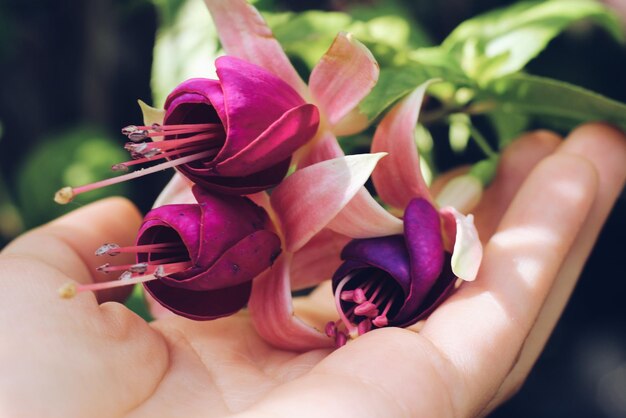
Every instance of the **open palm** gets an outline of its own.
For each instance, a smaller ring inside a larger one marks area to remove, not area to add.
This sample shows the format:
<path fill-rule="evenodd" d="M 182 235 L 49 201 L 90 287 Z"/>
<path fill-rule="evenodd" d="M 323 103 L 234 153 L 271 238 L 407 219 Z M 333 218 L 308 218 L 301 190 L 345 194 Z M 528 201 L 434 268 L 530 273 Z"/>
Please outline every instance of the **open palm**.
<path fill-rule="evenodd" d="M 55 290 L 69 279 L 84 282 L 104 279 L 91 274 L 99 263 L 92 251 L 104 242 L 132 243 L 141 218 L 134 208 L 122 199 L 110 199 L 88 206 L 21 237 L 5 248 L 0 260 L 0 417 L 171 417 L 208 417 L 235 414 L 272 417 L 329 416 L 387 417 L 392 416 L 464 417 L 484 415 L 512 394 L 520 386 L 546 341 L 572 289 L 600 229 L 626 178 L 626 138 L 611 128 L 599 124 L 580 127 L 563 143 L 553 134 L 539 132 L 525 136 L 506 151 L 496 179 L 476 212 L 476 224 L 486 245 L 484 262 L 476 282 L 465 284 L 426 321 L 418 325 L 422 331 L 387 328 L 368 333 L 336 351 L 324 350 L 296 353 L 274 349 L 257 336 L 245 312 L 213 322 L 196 322 L 170 315 L 148 324 L 116 301 L 125 298 L 124 289 L 109 290 L 98 295 L 82 294 L 71 301 L 60 300 Z M 296 301 L 297 312 L 311 322 L 336 319 L 329 288 L 322 286 L 309 296 Z"/>

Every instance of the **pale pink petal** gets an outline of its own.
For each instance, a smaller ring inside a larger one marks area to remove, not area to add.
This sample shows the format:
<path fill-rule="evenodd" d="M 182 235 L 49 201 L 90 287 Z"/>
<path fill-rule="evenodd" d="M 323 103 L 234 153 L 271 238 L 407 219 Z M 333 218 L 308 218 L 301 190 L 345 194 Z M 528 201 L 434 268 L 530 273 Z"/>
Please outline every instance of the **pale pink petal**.
<path fill-rule="evenodd" d="M 237 57 L 258 65 L 271 72 L 286 82 L 306 99 L 308 95 L 308 89 L 293 67 L 280 45 L 273 36 L 271 31 L 257 10 L 244 0 L 205 0 L 217 28 L 219 37 L 223 47 L 227 54 Z"/>
<path fill-rule="evenodd" d="M 361 187 L 355 196 L 337 216 L 329 223 L 328 228 L 352 238 L 365 238 L 403 233 L 403 223 L 384 209 L 369 193 L 365 188 Z M 333 134 L 328 131 L 309 151 L 305 158 L 300 161 L 300 167 L 343 156 L 344 154 Z"/>
<path fill-rule="evenodd" d="M 390 156 L 380 163 L 372 176 L 372 180 L 381 199 L 390 205 L 401 209 L 405 208 L 411 199 L 418 197 L 424 198 L 432 202 L 428 188 L 421 174 L 419 157 L 414 136 L 415 129 L 424 95 L 429 82 L 423 84 L 396 105 L 392 109 L 383 119 L 376 130 L 372 144 L 372 152 L 388 152 Z"/>
<path fill-rule="evenodd" d="M 473 221 L 473 215 L 463 215 L 452 207 L 441 208 L 440 213 L 444 219 L 444 233 L 449 235 L 452 231 L 451 224 L 451 220 L 454 219 L 455 229 L 454 246 L 452 254 L 451 266 L 454 274 L 458 277 L 466 281 L 472 281 L 476 278 L 482 258 L 483 250 L 476 228 Z M 452 237 L 448 236 L 448 241 L 452 241 Z"/>
<path fill-rule="evenodd" d="M 476 177 L 470 174 L 465 174 L 454 178 L 447 183 L 436 197 L 436 202 L 439 207 L 444 207 L 449 206 L 453 207 L 462 213 L 467 213 L 473 210 L 481 200 L 483 189 L 482 182 Z"/>
<path fill-rule="evenodd" d="M 332 128 L 333 133 L 338 136 L 347 136 L 355 134 L 360 132 L 366 129 L 371 123 L 367 116 L 360 112 L 359 108 L 357 107 L 352 110 L 345 116 L 336 124 Z"/>
<path fill-rule="evenodd" d="M 253 324 L 261 337 L 271 344 L 279 348 L 288 350 L 303 351 L 320 348 L 328 348 L 334 346 L 334 340 L 298 319 L 294 314 L 290 286 L 290 275 L 291 255 L 287 253 L 280 256 L 272 267 L 253 281 L 252 291 L 248 306 Z"/>
<path fill-rule="evenodd" d="M 403 234 L 403 224 L 401 220 L 392 215 L 379 204 L 369 193 L 363 186 L 355 196 L 335 218 L 329 223 L 327 227 L 338 233 L 354 238 L 367 238 L 399 234 Z"/>
<path fill-rule="evenodd" d="M 309 82 L 311 93 L 316 103 L 331 126 L 336 125 L 357 106 L 360 101 L 369 93 L 378 80 L 379 72 L 379 66 L 370 51 L 350 34 L 344 33 L 339 33 L 331 46 L 312 71 Z"/>
<path fill-rule="evenodd" d="M 294 254 L 291 270 L 291 284 L 292 290 L 296 290 L 314 286 L 325 280 L 330 279 L 342 262 L 340 258 L 340 254 L 343 248 L 351 239 L 345 236 L 328 229 L 324 229 L 317 234 L 304 246 L 299 251 Z"/>
<path fill-rule="evenodd" d="M 298 170 L 319 162 L 345 156 L 333 132 L 326 130 L 319 134 L 318 133 L 318 138 L 313 140 L 310 144 L 306 145 L 301 150 L 296 156 L 297 160 Z"/>
<path fill-rule="evenodd" d="M 271 202 L 279 218 L 285 237 L 287 251 L 295 252 L 307 243 L 311 238 L 325 227 L 348 203 L 357 193 L 369 177 L 376 163 L 385 155 L 385 153 L 345 156 L 321 162 L 299 170 L 284 180 L 274 191 L 271 196 Z"/>
<path fill-rule="evenodd" d="M 165 113 L 165 109 L 159 109 L 151 107 L 141 100 L 138 100 L 138 103 L 142 112 L 144 125 L 149 126 L 156 124 L 162 125 L 164 119 Z M 156 137 L 152 137 L 151 140 L 157 142 L 163 140 L 163 136 Z"/>
<path fill-rule="evenodd" d="M 168 183 L 159 195 L 153 205 L 154 208 L 169 204 L 173 204 L 196 203 L 196 200 L 191 191 L 192 184 L 188 179 L 177 172 Z"/>

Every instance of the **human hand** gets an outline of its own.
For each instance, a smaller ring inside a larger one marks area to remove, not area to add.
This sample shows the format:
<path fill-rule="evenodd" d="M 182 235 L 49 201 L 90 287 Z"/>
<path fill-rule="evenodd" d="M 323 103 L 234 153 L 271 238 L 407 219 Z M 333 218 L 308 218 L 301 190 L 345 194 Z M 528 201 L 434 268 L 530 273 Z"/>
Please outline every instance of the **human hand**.
<path fill-rule="evenodd" d="M 16 239 L 0 255 L 0 336 L 0 417 L 221 416 L 239 412 L 247 416 L 423 416 L 483 416 L 512 394 L 524 379 L 541 350 L 561 312 L 602 225 L 626 178 L 626 137 L 605 125 L 588 125 L 573 132 L 564 144 L 551 133 L 530 133 L 505 151 L 498 176 L 475 213 L 477 226 L 486 245 L 484 262 L 476 282 L 466 283 L 415 330 L 388 328 L 367 333 L 340 349 L 293 353 L 274 349 L 256 335 L 245 312 L 214 322 L 196 322 L 172 315 L 148 324 L 117 302 L 126 295 L 118 289 L 97 295 L 82 293 L 71 301 L 58 300 L 56 289 L 70 279 L 82 282 L 105 279 L 92 271 L 99 263 L 92 251 L 107 240 L 130 245 L 141 220 L 134 207 L 121 199 L 110 199 L 91 205 Z M 337 317 L 329 288 L 323 286 L 307 297 L 297 300 L 296 308 L 303 317 L 322 323 Z"/>

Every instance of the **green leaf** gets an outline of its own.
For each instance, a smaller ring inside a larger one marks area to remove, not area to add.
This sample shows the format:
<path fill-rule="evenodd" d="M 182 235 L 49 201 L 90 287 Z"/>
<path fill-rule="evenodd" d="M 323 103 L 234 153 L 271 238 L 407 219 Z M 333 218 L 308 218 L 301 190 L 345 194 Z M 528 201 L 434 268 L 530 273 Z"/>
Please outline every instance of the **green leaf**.
<path fill-rule="evenodd" d="M 111 164 L 128 160 L 128 155 L 119 144 L 119 142 L 92 128 L 81 127 L 73 129 L 43 140 L 27 154 L 27 158 L 20 167 L 17 178 L 17 199 L 22 217 L 27 227 L 32 227 L 51 220 L 84 204 L 112 195 L 129 195 L 129 185 L 125 183 L 114 185 L 86 193 L 67 205 L 59 205 L 53 202 L 54 193 L 63 186 L 75 186 L 89 183 L 111 177 Z"/>
<path fill-rule="evenodd" d="M 494 81 L 486 87 L 487 91 L 482 91 L 478 100 L 491 100 L 495 102 L 496 108 L 505 113 L 520 114 L 540 117 L 543 122 L 562 128 L 570 129 L 579 124 L 591 121 L 602 120 L 619 126 L 626 130 L 626 105 L 580 87 L 556 80 L 523 74 L 514 74 Z"/>
<path fill-rule="evenodd" d="M 532 1 L 517 3 L 509 7 L 489 12 L 464 22 L 452 32 L 444 42 L 442 46 L 455 55 L 467 73 L 478 80 L 488 80 L 518 71 L 543 50 L 551 40 L 576 21 L 587 18 L 592 20 L 608 31 L 618 40 L 623 40 L 623 35 L 618 18 L 606 7 L 594 1 L 588 0 L 550 0 L 548 1 Z"/>
<path fill-rule="evenodd" d="M 437 78 L 453 85 L 453 89 L 448 89 L 453 94 L 457 87 L 473 86 L 471 82 L 460 70 L 444 60 L 437 52 L 435 47 L 421 50 L 425 54 L 412 56 L 413 63 L 394 68 L 382 69 L 378 82 L 370 94 L 360 103 L 359 108 L 370 120 L 374 119 L 394 103 L 423 83 Z"/>
<path fill-rule="evenodd" d="M 529 118 L 527 115 L 516 113 L 507 112 L 497 109 L 489 112 L 488 117 L 496 133 L 498 140 L 498 145 L 499 149 L 503 148 L 523 133 L 526 129 L 529 122 Z"/>
<path fill-rule="evenodd" d="M 151 84 L 153 95 L 153 102 L 156 107 L 161 107 L 169 93 L 179 84 L 186 79 L 194 77 L 201 77 L 216 78 L 213 62 L 218 55 L 218 39 L 216 30 L 206 6 L 202 0 L 187 0 L 183 2 L 178 1 L 175 8 L 169 7 L 169 3 L 159 0 L 157 3 L 164 23 L 159 27 L 155 44 Z"/>

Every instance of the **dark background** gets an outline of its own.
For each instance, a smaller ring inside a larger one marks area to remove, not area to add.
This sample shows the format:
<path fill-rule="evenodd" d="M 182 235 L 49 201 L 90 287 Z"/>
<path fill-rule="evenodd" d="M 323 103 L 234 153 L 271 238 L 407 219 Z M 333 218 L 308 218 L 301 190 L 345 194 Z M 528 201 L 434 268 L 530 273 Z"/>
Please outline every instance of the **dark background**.
<path fill-rule="evenodd" d="M 77 155 L 104 155 L 123 143 L 119 130 L 123 126 L 141 121 L 135 99 L 151 100 L 150 71 L 158 14 L 153 4 L 145 0 L 100 0 L 57 2 L 42 0 L 0 0 L 0 247 L 21 230 L 44 222 L 57 214 L 59 209 L 49 203 L 51 194 L 63 182 L 53 173 L 76 162 Z M 623 194 L 605 227 L 572 298 L 544 353 L 520 393 L 494 413 L 491 417 L 609 417 L 626 417 L 626 302 L 626 276 L 623 269 L 626 203 Z M 529 72 L 576 83 L 626 103 L 626 50 L 601 31 L 590 27 L 581 32 L 564 34 L 551 43 L 546 51 L 528 66 Z M 474 14 L 511 2 L 490 0 L 406 1 L 406 5 L 437 44 L 459 23 Z M 167 173 L 146 181 L 135 181 L 115 191 L 130 196 L 145 212 L 168 178 Z M 354 1 L 284 1 L 278 3 L 285 11 L 314 8 L 341 10 Z M 458 163 L 453 154 L 443 149 L 436 158 L 443 167 Z M 92 149 L 84 149 L 85 138 L 101 138 L 104 142 Z M 94 164 L 107 166 L 112 163 L 107 156 L 103 164 L 94 157 Z"/>

